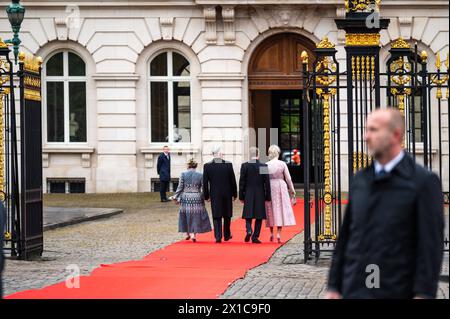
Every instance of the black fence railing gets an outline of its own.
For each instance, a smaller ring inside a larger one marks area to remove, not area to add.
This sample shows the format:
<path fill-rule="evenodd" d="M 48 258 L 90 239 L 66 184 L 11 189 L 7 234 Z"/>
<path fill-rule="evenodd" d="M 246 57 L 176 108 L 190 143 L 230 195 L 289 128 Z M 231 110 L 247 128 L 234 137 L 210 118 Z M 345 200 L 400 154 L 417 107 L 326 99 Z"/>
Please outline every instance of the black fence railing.
<path fill-rule="evenodd" d="M 41 84 L 41 59 L 20 53 L 18 66 L 9 57 L 11 51 L 6 43 L 0 41 L 0 195 L 6 209 L 7 217 L 5 236 L 5 250 L 12 258 L 29 259 L 37 255 L 41 255 L 43 250 L 43 222 L 42 169 Z"/>
<path fill-rule="evenodd" d="M 346 195 L 355 173 L 371 164 L 372 159 L 369 153 L 365 138 L 366 119 L 368 114 L 377 108 L 390 106 L 397 108 L 404 114 L 406 127 L 404 149 L 413 156 L 416 161 L 438 174 L 443 184 L 444 196 L 447 206 L 449 195 L 450 150 L 449 81 L 449 58 L 443 63 L 438 54 L 433 67 L 426 51 L 419 52 L 417 44 L 411 45 L 401 38 L 391 43 L 391 47 L 386 65 L 381 68 L 379 55 L 380 47 L 380 30 L 388 28 L 389 20 L 380 18 L 377 27 L 368 27 L 366 21 L 367 14 L 359 15 L 353 12 L 344 19 L 336 20 L 338 28 L 346 31 L 346 67 L 344 71 L 336 57 L 335 45 L 326 38 L 317 44 L 315 51 L 317 57 L 312 68 L 308 68 L 308 54 L 302 52 L 303 72 L 303 121 L 312 117 L 311 123 L 305 122 L 304 126 L 308 128 L 303 137 L 307 142 L 311 136 L 313 143 L 313 151 L 304 155 L 305 232 L 304 248 L 305 262 L 313 256 L 318 259 L 322 253 L 333 251 L 346 203 Z M 446 233 L 445 250 L 449 250 L 449 239 Z M 312 173 L 314 177 L 312 184 L 307 183 Z M 314 172 L 309 172 L 309 167 L 313 167 Z"/>

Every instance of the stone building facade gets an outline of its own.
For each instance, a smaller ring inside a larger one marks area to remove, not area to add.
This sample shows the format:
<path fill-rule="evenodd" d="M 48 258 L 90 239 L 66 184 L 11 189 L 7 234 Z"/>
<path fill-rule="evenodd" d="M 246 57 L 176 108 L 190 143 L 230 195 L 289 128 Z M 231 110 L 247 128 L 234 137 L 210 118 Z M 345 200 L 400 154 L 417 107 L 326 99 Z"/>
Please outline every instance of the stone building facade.
<path fill-rule="evenodd" d="M 90 193 L 145 192 L 152 190 L 152 182 L 157 180 L 156 161 L 163 145 L 169 145 L 172 153 L 172 177 L 177 178 L 191 156 L 201 163 L 211 160 L 211 145 L 221 143 L 227 159 L 233 161 L 237 174 L 241 162 L 246 160 L 246 150 L 251 140 L 250 127 L 275 127 L 273 103 L 298 103 L 291 96 L 296 94 L 299 49 L 312 52 L 315 43 L 326 37 L 337 46 L 339 60 L 345 68 L 344 34 L 337 29 L 334 19 L 345 16 L 344 0 L 236 1 L 232 0 L 106 1 L 99 3 L 91 0 L 68 2 L 55 1 L 24 1 L 26 16 L 20 35 L 23 50 L 43 57 L 43 133 L 44 191 L 85 191 Z M 386 62 L 391 43 L 401 37 L 428 53 L 430 66 L 434 66 L 436 53 L 446 56 L 449 42 L 448 0 L 383 0 L 381 7 L 381 16 L 392 19 L 389 28 L 381 33 L 381 66 Z M 10 26 L 5 13 L 0 19 L 0 37 L 10 38 Z M 445 147 L 444 160 L 448 160 L 448 140 L 443 136 Z M 276 101 L 279 92 L 286 94 Z M 446 124 L 446 109 L 442 115 Z M 448 182 L 448 171 L 443 175 Z"/>

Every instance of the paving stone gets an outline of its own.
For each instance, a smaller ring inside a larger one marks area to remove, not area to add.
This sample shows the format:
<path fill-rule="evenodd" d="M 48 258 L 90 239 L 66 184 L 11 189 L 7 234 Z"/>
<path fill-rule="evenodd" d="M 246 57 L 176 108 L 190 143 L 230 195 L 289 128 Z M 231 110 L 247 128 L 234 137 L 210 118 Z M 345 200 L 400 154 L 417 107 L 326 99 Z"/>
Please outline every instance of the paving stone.
<path fill-rule="evenodd" d="M 140 259 L 152 252 L 184 238 L 184 234 L 178 234 L 178 210 L 174 205 L 156 203 L 147 209 L 126 210 L 124 213 L 107 218 L 46 231 L 44 235 L 44 252 L 42 260 L 30 261 L 7 260 L 4 273 L 4 291 L 6 295 L 28 289 L 37 289 L 63 281 L 69 274 L 65 267 L 73 264 L 79 267 L 81 275 L 87 275 L 100 265 Z M 281 299 L 306 298 L 323 298 L 331 259 L 320 259 L 316 265 L 314 262 L 304 263 L 302 249 L 303 234 L 299 234 L 279 248 L 268 262 L 248 271 L 244 277 L 233 282 L 219 298 L 230 299 L 274 298 Z M 441 281 L 437 297 L 449 299 L 449 284 Z M 448 254 L 443 268 L 448 270 Z M 235 213 L 237 219 L 240 213 Z"/>
<path fill-rule="evenodd" d="M 270 291 L 266 296 L 277 299 L 314 299 L 323 298 L 326 292 L 326 285 L 331 258 L 320 259 L 317 264 L 310 262 L 305 265 L 302 252 L 303 234 L 299 234 L 278 249 L 268 262 L 248 271 L 245 277 L 234 282 L 229 288 L 220 298 L 225 299 L 243 298 L 254 299 L 260 298 L 256 292 L 258 289 L 247 288 L 252 285 L 258 288 L 261 283 L 275 283 Z M 449 284 L 445 282 L 440 282 L 437 298 L 442 299 L 449 299 Z M 445 255 L 443 269 L 448 269 L 448 255 Z"/>

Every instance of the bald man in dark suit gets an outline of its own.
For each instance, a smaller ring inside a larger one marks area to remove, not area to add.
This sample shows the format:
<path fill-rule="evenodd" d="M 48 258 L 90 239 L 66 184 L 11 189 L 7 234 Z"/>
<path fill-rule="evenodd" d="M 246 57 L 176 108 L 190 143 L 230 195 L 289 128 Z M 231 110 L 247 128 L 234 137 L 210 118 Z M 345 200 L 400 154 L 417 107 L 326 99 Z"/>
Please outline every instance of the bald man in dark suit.
<path fill-rule="evenodd" d="M 349 201 L 339 235 L 329 275 L 327 299 L 424 299 L 431 299 L 436 297 L 443 256 L 444 234 L 443 194 L 440 181 L 437 175 L 414 162 L 413 158 L 402 149 L 405 129 L 403 114 L 395 109 L 380 109 L 368 116 L 365 140 L 373 158 L 372 165 L 355 175 L 349 193 Z"/>

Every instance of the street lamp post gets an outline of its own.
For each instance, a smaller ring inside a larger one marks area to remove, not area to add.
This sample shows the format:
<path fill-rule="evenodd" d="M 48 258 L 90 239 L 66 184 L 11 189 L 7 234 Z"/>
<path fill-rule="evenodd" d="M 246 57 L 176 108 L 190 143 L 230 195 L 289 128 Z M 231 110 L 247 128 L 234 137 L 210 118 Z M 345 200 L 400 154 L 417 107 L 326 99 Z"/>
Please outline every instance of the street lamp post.
<path fill-rule="evenodd" d="M 20 0 L 12 0 L 12 2 L 6 9 L 7 15 L 12 28 L 14 34 L 13 39 L 7 40 L 6 39 L 5 43 L 9 43 L 13 45 L 14 54 L 15 60 L 16 65 L 19 53 L 19 48 L 21 41 L 19 38 L 19 33 L 24 17 L 25 12 L 25 8 L 20 4 Z"/>

